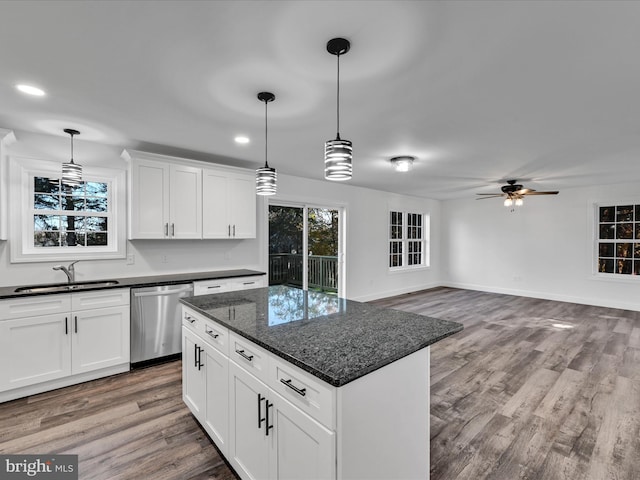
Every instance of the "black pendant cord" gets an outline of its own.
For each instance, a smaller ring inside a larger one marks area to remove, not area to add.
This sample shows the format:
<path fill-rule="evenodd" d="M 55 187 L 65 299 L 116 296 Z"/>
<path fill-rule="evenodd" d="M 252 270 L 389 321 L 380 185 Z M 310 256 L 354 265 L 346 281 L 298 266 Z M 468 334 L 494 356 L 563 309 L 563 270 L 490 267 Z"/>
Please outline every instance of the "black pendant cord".
<path fill-rule="evenodd" d="M 267 153 L 268 137 L 267 116 L 267 108 L 268 102 L 269 101 L 265 100 L 265 167 L 268 168 Z"/>
<path fill-rule="evenodd" d="M 71 158 L 70 163 L 73 163 L 74 150 L 73 145 L 73 134 L 69 134 L 71 135 Z"/>
<path fill-rule="evenodd" d="M 340 141 L 339 128 L 339 111 L 340 89 L 340 64 L 339 62 L 340 54 L 336 54 L 337 60 L 337 110 L 336 114 L 337 118 L 337 132 L 336 139 Z"/>

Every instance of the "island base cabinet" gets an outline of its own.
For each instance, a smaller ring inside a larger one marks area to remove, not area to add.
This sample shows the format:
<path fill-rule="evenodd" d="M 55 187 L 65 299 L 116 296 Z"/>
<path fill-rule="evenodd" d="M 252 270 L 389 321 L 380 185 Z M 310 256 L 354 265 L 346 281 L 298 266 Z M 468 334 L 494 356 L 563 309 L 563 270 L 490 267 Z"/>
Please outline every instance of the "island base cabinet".
<path fill-rule="evenodd" d="M 222 354 L 187 328 L 182 326 L 183 336 L 183 400 L 188 406 L 196 418 L 211 437 L 220 451 L 226 455 L 228 423 L 228 358 Z"/>
<path fill-rule="evenodd" d="M 278 480 L 335 479 L 335 435 L 295 407 L 231 360 L 229 366 L 229 388 L 230 426 L 228 452 L 228 459 L 241 478 L 254 480 L 263 479 Z"/>

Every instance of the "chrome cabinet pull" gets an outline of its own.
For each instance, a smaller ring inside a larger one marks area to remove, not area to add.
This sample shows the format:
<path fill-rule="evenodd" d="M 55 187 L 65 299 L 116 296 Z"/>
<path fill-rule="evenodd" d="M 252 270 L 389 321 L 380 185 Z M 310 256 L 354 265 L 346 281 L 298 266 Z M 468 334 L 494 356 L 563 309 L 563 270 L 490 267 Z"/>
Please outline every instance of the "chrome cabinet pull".
<path fill-rule="evenodd" d="M 173 222 L 171 225 L 171 236 L 175 236 L 175 225 Z"/>
<path fill-rule="evenodd" d="M 169 236 L 168 223 L 165 223 L 165 237 L 168 236 Z"/>
<path fill-rule="evenodd" d="M 251 362 L 254 356 L 252 355 L 247 355 L 244 350 L 235 350 L 236 353 L 242 357 Z"/>
<path fill-rule="evenodd" d="M 65 317 L 65 335 L 68 335 L 68 317 Z"/>
<path fill-rule="evenodd" d="M 187 314 L 185 314 L 185 320 L 186 320 L 192 324 L 195 323 L 196 319 Z"/>
<path fill-rule="evenodd" d="M 233 228 L 233 237 L 237 236 L 236 235 L 236 227 L 234 223 Z"/>
<path fill-rule="evenodd" d="M 207 327 L 205 327 L 205 333 L 212 337 L 212 338 L 217 339 L 220 335 L 212 330 L 211 329 L 207 329 Z"/>
<path fill-rule="evenodd" d="M 198 365 L 198 348 L 197 344 L 194 343 L 194 367 L 197 367 Z"/>
<path fill-rule="evenodd" d="M 75 333 L 78 333 L 78 317 L 76 316 L 74 317 L 75 323 Z"/>
<path fill-rule="evenodd" d="M 255 284 L 255 281 L 252 281 L 248 282 L 243 282 L 243 285 L 250 285 Z"/>
<path fill-rule="evenodd" d="M 221 285 L 212 285 L 214 286 L 209 286 L 206 288 L 211 289 L 216 289 L 221 287 Z"/>
<path fill-rule="evenodd" d="M 284 380 L 282 377 L 279 381 L 294 391 L 298 394 L 302 396 L 306 396 L 306 388 L 299 389 L 299 388 L 292 384 L 292 379 Z"/>
<path fill-rule="evenodd" d="M 197 346 L 198 350 L 198 356 L 197 363 L 198 361 L 197 367 L 198 365 L 198 370 L 202 370 L 201 369 L 204 365 L 204 363 L 202 363 L 202 352 L 205 350 Z"/>
<path fill-rule="evenodd" d="M 230 238 L 231 234 L 231 226 L 229 223 L 228 228 L 228 235 Z"/>
<path fill-rule="evenodd" d="M 260 429 L 262 425 L 262 423 L 266 420 L 263 416 L 262 418 L 261 405 L 263 400 L 266 400 L 266 397 L 264 397 L 260 394 L 258 394 L 258 429 Z"/>

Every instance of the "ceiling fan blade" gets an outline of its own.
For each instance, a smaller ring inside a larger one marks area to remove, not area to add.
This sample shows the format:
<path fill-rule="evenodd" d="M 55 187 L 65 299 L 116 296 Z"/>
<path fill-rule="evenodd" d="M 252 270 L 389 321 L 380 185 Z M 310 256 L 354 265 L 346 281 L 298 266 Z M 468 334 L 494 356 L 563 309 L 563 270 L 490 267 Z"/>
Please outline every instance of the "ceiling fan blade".
<path fill-rule="evenodd" d="M 476 200 L 480 200 L 492 198 L 500 198 L 504 196 L 502 195 L 494 194 L 496 195 L 484 194 L 487 195 L 491 195 L 489 196 L 484 196 L 477 198 L 476 199 Z"/>
<path fill-rule="evenodd" d="M 536 191 L 532 191 L 524 195 L 555 195 L 559 193 L 559 191 L 541 191 L 543 192 Z"/>
<path fill-rule="evenodd" d="M 506 194 L 494 193 L 476 193 L 476 195 L 483 196 L 502 196 Z"/>
<path fill-rule="evenodd" d="M 525 195 L 530 194 L 533 192 L 535 192 L 535 190 L 526 188 L 523 188 L 519 190 L 512 193 L 518 195 Z"/>

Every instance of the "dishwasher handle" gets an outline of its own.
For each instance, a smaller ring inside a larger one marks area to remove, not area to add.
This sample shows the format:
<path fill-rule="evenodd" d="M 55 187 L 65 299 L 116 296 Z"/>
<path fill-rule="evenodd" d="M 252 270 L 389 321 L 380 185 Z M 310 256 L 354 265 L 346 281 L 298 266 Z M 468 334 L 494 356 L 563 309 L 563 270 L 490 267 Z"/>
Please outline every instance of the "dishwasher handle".
<path fill-rule="evenodd" d="M 170 290 L 158 291 L 140 292 L 132 291 L 132 295 L 135 297 L 161 296 L 172 295 L 179 293 L 193 292 L 193 287 L 189 286 L 190 287 L 180 289 Z"/>

